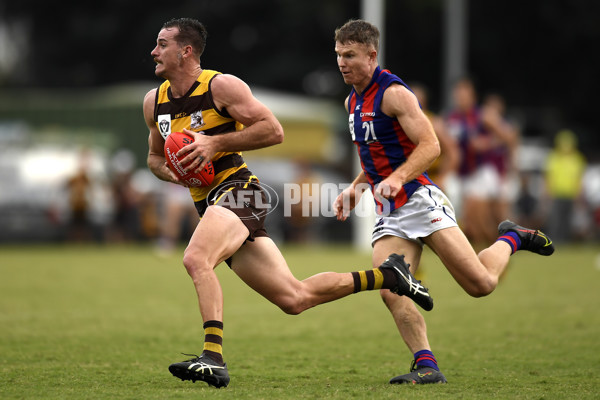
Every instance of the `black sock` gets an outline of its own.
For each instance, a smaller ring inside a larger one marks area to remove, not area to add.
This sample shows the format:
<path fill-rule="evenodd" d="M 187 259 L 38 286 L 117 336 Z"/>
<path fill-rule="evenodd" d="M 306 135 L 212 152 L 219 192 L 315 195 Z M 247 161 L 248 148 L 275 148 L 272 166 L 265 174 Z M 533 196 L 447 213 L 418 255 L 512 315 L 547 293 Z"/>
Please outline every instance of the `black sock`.
<path fill-rule="evenodd" d="M 354 293 L 367 290 L 388 289 L 395 287 L 397 282 L 397 278 L 393 271 L 386 269 L 375 268 L 371 270 L 351 272 L 354 280 Z"/>
<path fill-rule="evenodd" d="M 206 321 L 203 326 L 204 327 L 205 335 L 203 353 L 209 356 L 213 360 L 218 363 L 222 365 L 224 364 L 222 353 L 223 329 L 223 322 L 214 320 Z"/>

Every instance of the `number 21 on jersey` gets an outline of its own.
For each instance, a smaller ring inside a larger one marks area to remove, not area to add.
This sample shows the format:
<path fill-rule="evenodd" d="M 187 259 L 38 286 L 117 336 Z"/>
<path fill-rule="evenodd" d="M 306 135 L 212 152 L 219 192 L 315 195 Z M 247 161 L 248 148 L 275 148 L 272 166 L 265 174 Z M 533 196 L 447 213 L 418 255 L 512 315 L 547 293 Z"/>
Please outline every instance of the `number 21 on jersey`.
<path fill-rule="evenodd" d="M 362 126 L 364 133 L 364 141 L 367 143 L 373 142 L 377 140 L 374 127 L 374 121 L 363 121 Z M 352 140 L 352 141 L 356 141 L 356 137 L 354 121 L 354 113 L 349 114 L 349 128 Z"/>

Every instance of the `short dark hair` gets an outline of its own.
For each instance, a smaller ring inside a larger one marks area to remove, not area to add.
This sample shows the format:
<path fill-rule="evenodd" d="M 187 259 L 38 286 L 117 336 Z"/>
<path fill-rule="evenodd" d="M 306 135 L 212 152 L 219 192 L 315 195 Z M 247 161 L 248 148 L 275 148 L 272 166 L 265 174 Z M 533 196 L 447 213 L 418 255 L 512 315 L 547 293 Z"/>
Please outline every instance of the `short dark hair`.
<path fill-rule="evenodd" d="M 343 44 L 352 43 L 358 43 L 373 46 L 377 51 L 379 47 L 379 36 L 380 34 L 378 28 L 370 23 L 363 20 L 353 20 L 348 21 L 342 26 L 335 30 L 335 41 Z"/>
<path fill-rule="evenodd" d="M 179 33 L 175 37 L 175 39 L 180 46 L 191 45 L 198 58 L 202 55 L 206 45 L 206 41 L 208 33 L 204 25 L 196 19 L 188 18 L 174 18 L 163 24 L 162 29 L 166 29 L 176 27 L 179 29 Z"/>

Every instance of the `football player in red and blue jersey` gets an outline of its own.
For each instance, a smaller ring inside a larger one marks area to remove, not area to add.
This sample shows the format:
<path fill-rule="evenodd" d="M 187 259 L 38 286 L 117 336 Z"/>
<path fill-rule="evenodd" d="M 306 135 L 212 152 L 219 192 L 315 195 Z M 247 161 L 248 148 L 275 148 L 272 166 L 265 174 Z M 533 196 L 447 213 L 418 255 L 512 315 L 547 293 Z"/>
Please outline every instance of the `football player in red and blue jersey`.
<path fill-rule="evenodd" d="M 200 218 L 183 256 L 183 264 L 194 283 L 204 330 L 204 342 L 201 353 L 188 360 L 171 364 L 168 371 L 181 380 L 202 381 L 219 388 L 230 384 L 228 368 L 223 356 L 224 309 L 223 291 L 214 269 L 224 261 L 245 283 L 288 314 L 298 314 L 308 309 L 355 293 L 386 288 L 400 296 L 410 298 L 426 310 L 433 309 L 433 302 L 426 288 L 416 281 L 405 265 L 396 261 L 400 256 L 392 255 L 377 268 L 344 273 L 326 272 L 309 277 L 301 281 L 295 278 L 276 244 L 268 236 L 264 223 L 270 208 L 265 190 L 243 159 L 241 152 L 275 145 L 283 141 L 283 128 L 271 111 L 254 97 L 248 85 L 237 77 L 202 68 L 200 58 L 206 45 L 207 31 L 202 22 L 189 18 L 178 18 L 167 21 L 161 28 L 151 55 L 156 63 L 155 74 L 165 80 L 158 88 L 148 91 L 143 102 L 144 117 L 149 133 L 148 168 L 158 179 L 186 186 L 167 166 L 164 151 L 165 138 L 173 132 L 184 131 L 194 137 L 194 141 L 178 151 L 185 171 L 202 170 L 210 160 L 217 173 L 210 187 L 190 188 L 190 195 L 198 211 Z"/>
<path fill-rule="evenodd" d="M 428 177 L 426 170 L 440 153 L 438 140 L 429 120 L 422 111 L 416 98 L 407 85 L 398 77 L 380 67 L 377 60 L 379 33 L 375 26 L 363 20 L 351 20 L 335 31 L 335 49 L 339 69 L 346 84 L 351 85 L 352 89 L 345 103 L 349 116 L 350 135 L 360 158 L 362 171 L 348 188 L 337 197 L 333 205 L 338 218 L 345 221 L 365 190 L 372 190 L 378 215 L 372 236 L 373 254 L 373 265 L 378 265 L 387 258 L 404 267 L 408 266 L 414 275 L 418 267 L 424 243 L 432 248 L 457 282 L 470 295 L 476 297 L 486 296 L 496 288 L 499 277 L 507 266 L 510 256 L 520 249 L 550 256 L 554 250 L 551 240 L 540 231 L 523 228 L 506 219 L 498 226 L 499 236 L 495 243 L 477 255 L 456 223 L 453 207 L 445 195 Z M 392 378 L 389 383 L 445 383 L 446 379 L 440 370 L 427 338 L 425 320 L 407 296 L 395 296 L 388 290 L 381 290 L 381 296 L 392 314 L 403 338 L 414 356 L 410 373 Z M 398 253 L 399 257 L 387 257 L 392 253 Z"/>

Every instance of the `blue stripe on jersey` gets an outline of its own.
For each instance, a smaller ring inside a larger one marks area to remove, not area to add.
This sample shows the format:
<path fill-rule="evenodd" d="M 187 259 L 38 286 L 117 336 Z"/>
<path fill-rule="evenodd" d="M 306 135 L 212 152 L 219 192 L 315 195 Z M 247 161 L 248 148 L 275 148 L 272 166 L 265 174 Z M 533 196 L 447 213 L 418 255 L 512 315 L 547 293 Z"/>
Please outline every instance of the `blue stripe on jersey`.
<path fill-rule="evenodd" d="M 414 145 L 406 136 L 396 119 L 385 115 L 381 110 L 381 103 L 386 89 L 392 84 L 400 84 L 410 90 L 406 84 L 398 77 L 377 67 L 369 84 L 360 96 L 352 86 L 348 100 L 348 111 L 351 116 L 353 123 L 350 128 L 354 134 L 354 139 L 362 165 L 363 169 L 370 183 L 375 186 L 406 161 L 407 157 L 407 152 L 411 152 Z M 418 188 L 424 184 L 432 183 L 425 172 L 416 179 L 403 185 L 403 190 L 392 204 L 391 211 L 402 205 L 414 192 Z"/>

